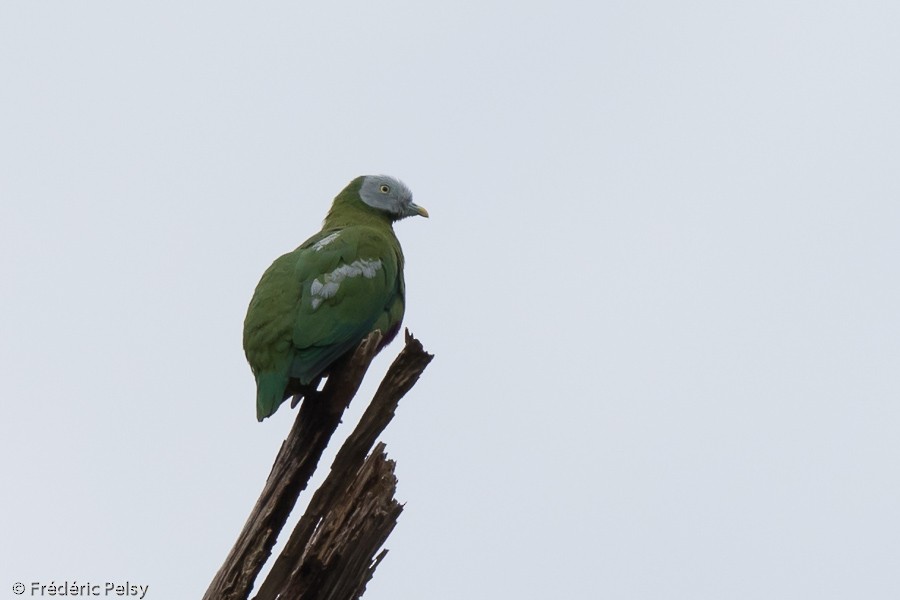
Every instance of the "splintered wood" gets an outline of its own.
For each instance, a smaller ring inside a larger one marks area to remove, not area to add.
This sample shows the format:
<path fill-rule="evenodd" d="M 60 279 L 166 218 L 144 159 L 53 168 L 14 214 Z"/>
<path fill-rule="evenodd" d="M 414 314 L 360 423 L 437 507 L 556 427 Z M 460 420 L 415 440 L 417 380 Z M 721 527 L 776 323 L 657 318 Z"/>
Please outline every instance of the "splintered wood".
<path fill-rule="evenodd" d="M 360 421 L 337 454 L 328 476 L 314 495 L 253 600 L 354 600 L 360 597 L 387 550 L 379 552 L 403 508 L 394 498 L 396 487 L 393 461 L 387 460 L 383 443 L 372 449 L 378 436 L 392 419 L 400 400 L 413 386 L 434 356 L 424 351 L 422 344 L 407 331 L 405 346 L 390 367 Z M 293 428 L 280 450 L 262 492 L 232 550 L 208 588 L 203 600 L 246 600 L 301 492 L 305 489 L 343 413 L 356 392 L 381 340 L 377 331 L 365 339 L 351 356 L 335 367 L 320 395 L 303 400 Z"/>

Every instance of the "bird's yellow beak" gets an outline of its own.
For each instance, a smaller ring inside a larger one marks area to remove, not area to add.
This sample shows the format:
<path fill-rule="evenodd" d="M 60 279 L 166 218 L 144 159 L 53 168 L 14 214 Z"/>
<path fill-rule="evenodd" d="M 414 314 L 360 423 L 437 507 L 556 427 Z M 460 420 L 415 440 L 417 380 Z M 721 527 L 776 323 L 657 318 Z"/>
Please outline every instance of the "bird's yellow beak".
<path fill-rule="evenodd" d="M 423 207 L 419 206 L 415 204 L 413 204 L 409 207 L 417 214 L 426 218 L 428 218 L 429 214 L 427 210 Z"/>

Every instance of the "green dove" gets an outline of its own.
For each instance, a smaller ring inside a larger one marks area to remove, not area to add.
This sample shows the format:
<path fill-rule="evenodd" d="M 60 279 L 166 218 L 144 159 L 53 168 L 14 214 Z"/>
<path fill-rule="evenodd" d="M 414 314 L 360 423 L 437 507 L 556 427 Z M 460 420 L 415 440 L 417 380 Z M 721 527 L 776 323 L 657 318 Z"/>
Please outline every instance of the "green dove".
<path fill-rule="evenodd" d="M 372 331 L 382 331 L 381 347 L 389 343 L 399 331 L 405 309 L 404 256 L 392 226 L 394 222 L 409 216 L 428 216 L 427 210 L 413 203 L 410 189 L 396 178 L 382 175 L 369 175 L 356 178 L 335 198 L 320 231 L 294 250 L 276 259 L 259 281 L 249 305 L 243 328 L 243 347 L 257 384 L 256 409 L 259 422 L 272 415 L 289 396 L 308 393 L 336 360 L 353 349 Z"/>

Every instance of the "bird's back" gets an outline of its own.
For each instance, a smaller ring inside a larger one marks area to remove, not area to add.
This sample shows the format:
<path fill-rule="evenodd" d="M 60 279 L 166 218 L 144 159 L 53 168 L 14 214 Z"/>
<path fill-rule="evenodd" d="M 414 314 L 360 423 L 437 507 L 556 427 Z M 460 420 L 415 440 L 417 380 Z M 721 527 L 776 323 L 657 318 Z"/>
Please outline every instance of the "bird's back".
<path fill-rule="evenodd" d="M 384 345 L 396 334 L 404 313 L 404 286 L 402 274 L 402 251 L 392 229 L 366 224 L 322 231 L 295 250 L 278 258 L 264 274 L 251 300 L 244 326 L 244 350 L 258 384 L 257 406 L 260 419 L 273 413 L 285 398 L 285 393 L 291 379 L 305 386 L 318 377 L 338 358 L 352 349 L 371 331 L 379 328 L 384 335 Z"/>

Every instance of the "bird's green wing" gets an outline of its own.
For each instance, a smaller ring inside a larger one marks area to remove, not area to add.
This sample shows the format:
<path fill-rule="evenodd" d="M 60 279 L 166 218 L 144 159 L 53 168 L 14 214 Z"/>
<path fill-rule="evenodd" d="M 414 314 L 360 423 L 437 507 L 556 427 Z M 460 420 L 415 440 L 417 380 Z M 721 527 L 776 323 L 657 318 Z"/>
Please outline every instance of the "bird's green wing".
<path fill-rule="evenodd" d="M 303 384 L 310 383 L 338 358 L 356 345 L 371 331 L 377 328 L 384 330 L 399 323 L 403 315 L 402 255 L 393 233 L 366 226 L 354 226 L 319 233 L 294 251 L 278 258 L 263 276 L 250 303 L 244 329 L 244 349 L 257 380 L 257 415 L 260 420 L 274 413 L 283 400 L 289 380 L 294 377 Z"/>
<path fill-rule="evenodd" d="M 273 413 L 284 399 L 285 390 L 288 384 L 290 366 L 294 353 L 292 333 L 301 297 L 302 283 L 296 278 L 295 267 L 301 252 L 299 248 L 276 259 L 263 275 L 250 302 L 244 323 L 243 336 L 243 348 L 257 383 L 257 418 L 261 420 Z"/>
<path fill-rule="evenodd" d="M 361 226 L 345 228 L 327 235 L 306 247 L 296 265 L 297 278 L 301 283 L 301 297 L 292 336 L 295 352 L 289 375 L 305 384 L 310 382 L 335 360 L 355 346 L 373 329 L 386 327 L 398 297 L 402 297 L 402 283 L 398 275 L 400 249 L 390 242 L 396 239 L 370 227 Z"/>

